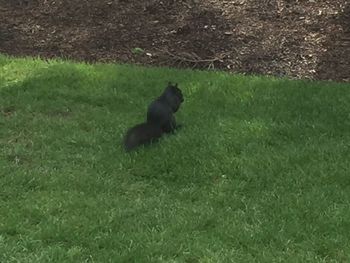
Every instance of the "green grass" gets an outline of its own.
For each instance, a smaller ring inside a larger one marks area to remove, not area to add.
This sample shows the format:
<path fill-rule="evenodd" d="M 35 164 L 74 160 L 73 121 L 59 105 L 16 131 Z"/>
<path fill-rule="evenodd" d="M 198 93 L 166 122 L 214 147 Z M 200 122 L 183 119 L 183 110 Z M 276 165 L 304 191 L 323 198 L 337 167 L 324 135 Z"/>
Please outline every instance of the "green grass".
<path fill-rule="evenodd" d="M 34 59 L 17 59 L 0 56 L 0 262 L 212 262 L 350 262 L 350 85 L 345 83 L 298 81 L 210 72 L 102 64 L 92 65 Z M 176 135 L 164 137 L 159 143 L 126 155 L 121 147 L 121 139 L 127 128 L 144 120 L 147 104 L 161 92 L 168 81 L 178 82 L 184 93 L 185 102 L 176 116 L 183 127 Z"/>

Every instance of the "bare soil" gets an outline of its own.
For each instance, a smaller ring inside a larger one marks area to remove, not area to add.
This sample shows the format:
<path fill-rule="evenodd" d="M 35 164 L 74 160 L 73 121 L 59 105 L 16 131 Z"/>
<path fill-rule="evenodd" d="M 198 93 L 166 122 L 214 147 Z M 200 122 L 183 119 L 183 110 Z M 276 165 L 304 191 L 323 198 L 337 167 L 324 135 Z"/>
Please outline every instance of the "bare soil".
<path fill-rule="evenodd" d="M 0 0 L 0 52 L 15 55 L 23 55 L 40 56 L 45 58 L 62 57 L 79 60 L 135 63 L 145 65 L 160 65 L 209 69 L 222 69 L 233 72 L 252 74 L 263 74 L 296 78 L 343 81 L 350 81 L 350 1 L 346 0 L 180 0 L 152 0 L 146 1 L 124 0 Z"/>

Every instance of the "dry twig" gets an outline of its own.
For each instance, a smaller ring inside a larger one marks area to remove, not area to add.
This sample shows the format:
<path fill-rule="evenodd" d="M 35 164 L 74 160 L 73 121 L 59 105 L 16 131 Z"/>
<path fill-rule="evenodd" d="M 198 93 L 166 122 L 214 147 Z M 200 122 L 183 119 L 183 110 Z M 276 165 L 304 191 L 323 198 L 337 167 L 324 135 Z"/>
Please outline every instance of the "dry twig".
<path fill-rule="evenodd" d="M 213 58 L 204 59 L 198 56 L 197 54 L 193 53 L 182 52 L 181 55 L 175 54 L 167 50 L 159 50 L 162 54 L 166 54 L 168 56 L 167 57 L 179 62 L 180 65 L 184 63 L 188 63 L 193 64 L 193 68 L 194 67 L 198 66 L 196 65 L 201 63 L 205 64 L 209 64 L 207 66 L 208 69 L 213 69 L 215 68 L 214 63 L 216 62 L 220 62 L 222 63 L 224 58 L 227 56 L 227 53 L 221 54 L 220 55 Z"/>

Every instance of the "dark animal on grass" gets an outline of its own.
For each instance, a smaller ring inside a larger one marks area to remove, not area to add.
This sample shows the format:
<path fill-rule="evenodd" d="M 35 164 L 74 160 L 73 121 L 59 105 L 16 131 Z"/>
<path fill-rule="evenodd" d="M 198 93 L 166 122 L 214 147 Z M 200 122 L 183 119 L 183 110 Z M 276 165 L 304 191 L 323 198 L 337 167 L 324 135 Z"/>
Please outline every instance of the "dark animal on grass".
<path fill-rule="evenodd" d="M 178 87 L 177 82 L 174 86 L 169 82 L 168 85 L 160 96 L 151 103 L 148 108 L 147 114 L 147 118 L 146 122 L 137 125 L 129 129 L 126 134 L 124 138 L 124 145 L 126 152 L 134 149 L 141 145 L 146 145 L 156 141 L 164 134 L 168 133 L 172 133 L 181 126 L 176 124 L 175 116 L 174 115 L 178 110 L 182 102 L 184 101 L 182 91 Z"/>

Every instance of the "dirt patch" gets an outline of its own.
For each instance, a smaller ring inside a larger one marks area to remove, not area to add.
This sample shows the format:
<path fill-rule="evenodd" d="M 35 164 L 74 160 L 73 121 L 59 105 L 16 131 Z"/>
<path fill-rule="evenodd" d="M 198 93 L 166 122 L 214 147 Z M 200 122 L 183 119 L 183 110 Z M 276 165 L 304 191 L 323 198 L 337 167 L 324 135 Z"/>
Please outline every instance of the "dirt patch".
<path fill-rule="evenodd" d="M 209 0 L 205 1 L 195 0 L 152 0 L 148 1 L 122 0 L 0 0 L 0 52 L 16 55 L 39 55 L 43 57 L 64 57 L 79 60 L 135 63 L 145 65 L 163 65 L 179 67 L 208 68 L 223 69 L 228 71 L 252 74 L 263 74 L 301 78 L 343 81 L 350 81 L 350 51 L 349 0 Z"/>
<path fill-rule="evenodd" d="M 0 112 L 3 116 L 8 117 L 13 116 L 11 115 L 15 114 L 16 110 L 14 106 L 10 106 L 6 107 L 0 108 Z"/>

